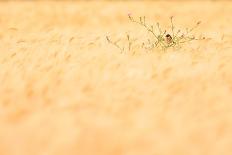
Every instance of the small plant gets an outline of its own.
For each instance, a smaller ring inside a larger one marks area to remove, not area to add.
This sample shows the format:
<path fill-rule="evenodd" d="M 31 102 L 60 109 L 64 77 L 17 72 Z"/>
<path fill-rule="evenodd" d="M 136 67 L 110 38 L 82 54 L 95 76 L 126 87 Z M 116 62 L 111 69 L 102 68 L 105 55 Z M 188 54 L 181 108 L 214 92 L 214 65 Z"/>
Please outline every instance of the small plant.
<path fill-rule="evenodd" d="M 109 36 L 106 36 L 106 38 L 108 42 L 109 43 L 113 45 L 118 48 L 121 52 L 121 54 L 124 50 L 124 47 L 122 47 L 117 43 L 121 40 L 120 39 L 116 41 L 114 41 L 110 40 Z"/>
<path fill-rule="evenodd" d="M 185 32 L 182 32 L 180 29 L 176 31 L 174 26 L 173 19 L 173 15 L 171 18 L 170 16 L 171 32 L 169 33 L 168 34 L 166 30 L 162 30 L 159 23 L 157 21 L 155 29 L 153 25 L 148 25 L 145 16 L 144 17 L 140 17 L 138 18 L 140 19 L 136 20 L 130 15 L 132 14 L 128 14 L 128 17 L 130 21 L 139 25 L 143 27 L 147 32 L 151 34 L 152 38 L 150 37 L 148 38 L 146 42 L 142 42 L 141 47 L 142 48 L 147 50 L 151 50 L 155 48 L 166 50 L 169 48 L 180 48 L 182 44 L 195 40 L 200 40 L 191 35 L 191 33 L 200 25 L 201 21 L 197 22 L 191 29 L 186 28 Z M 118 43 L 118 41 L 113 41 L 107 36 L 106 38 L 109 43 L 113 44 L 113 45 L 121 50 L 123 53 L 125 49 L 124 45 L 122 48 Z M 131 37 L 127 34 L 128 49 L 130 52 L 133 43 L 135 43 L 129 38 Z"/>
<path fill-rule="evenodd" d="M 137 39 L 131 39 L 130 35 L 128 33 L 126 36 L 126 40 L 127 44 L 122 46 L 121 44 L 120 46 L 119 42 L 122 40 L 120 39 L 116 41 L 112 41 L 109 37 L 110 36 L 106 36 L 106 38 L 108 42 L 109 43 L 113 45 L 118 48 L 121 52 L 121 53 L 125 51 L 127 48 L 129 52 L 130 50 L 131 52 L 133 42 Z"/>

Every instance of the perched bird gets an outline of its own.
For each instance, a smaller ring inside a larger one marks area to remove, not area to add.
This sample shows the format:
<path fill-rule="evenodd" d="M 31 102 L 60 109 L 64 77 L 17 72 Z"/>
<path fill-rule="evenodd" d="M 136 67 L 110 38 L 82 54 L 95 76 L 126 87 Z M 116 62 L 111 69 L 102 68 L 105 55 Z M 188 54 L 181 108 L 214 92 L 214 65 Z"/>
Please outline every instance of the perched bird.
<path fill-rule="evenodd" d="M 166 37 L 166 40 L 167 44 L 171 44 L 173 41 L 171 35 L 168 34 L 164 37 Z"/>

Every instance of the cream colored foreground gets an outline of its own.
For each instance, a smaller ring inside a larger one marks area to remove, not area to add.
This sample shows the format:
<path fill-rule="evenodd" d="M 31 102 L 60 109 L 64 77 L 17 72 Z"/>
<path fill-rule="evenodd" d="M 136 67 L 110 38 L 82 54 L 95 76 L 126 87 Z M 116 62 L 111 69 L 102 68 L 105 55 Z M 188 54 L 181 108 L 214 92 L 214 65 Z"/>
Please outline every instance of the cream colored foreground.
<path fill-rule="evenodd" d="M 232 24 L 232 2 L 226 2 L 98 2 L 15 2 L 0 2 L 0 155 L 7 155 L 232 155 L 232 150 Z M 122 37 L 127 31 L 133 37 L 147 35 L 142 28 L 129 22 L 127 16 L 129 12 L 135 17 L 146 15 L 148 21 L 154 23 L 158 21 L 164 28 L 169 28 L 169 16 L 175 16 L 175 25 L 183 30 L 195 24 L 200 19 L 203 24 L 196 30 L 195 34 L 205 36 L 206 40 L 191 42 L 178 51 L 169 50 L 165 52 L 160 51 L 146 52 L 135 48 L 134 51 L 121 53 L 118 49 L 106 42 L 105 36 L 109 35 L 116 39 Z"/>

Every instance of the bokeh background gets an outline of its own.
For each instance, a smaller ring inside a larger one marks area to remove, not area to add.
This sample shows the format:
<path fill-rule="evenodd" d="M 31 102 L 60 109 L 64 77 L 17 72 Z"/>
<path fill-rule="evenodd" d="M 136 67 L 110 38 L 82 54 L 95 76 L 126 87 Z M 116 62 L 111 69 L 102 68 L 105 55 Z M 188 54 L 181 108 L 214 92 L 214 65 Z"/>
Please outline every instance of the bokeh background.
<path fill-rule="evenodd" d="M 0 1 L 0 155 L 96 155 L 171 155 L 208 155 L 230 155 L 232 142 L 232 116 L 232 73 L 231 69 L 232 65 L 232 34 L 231 23 L 232 5 L 231 1 L 161 1 Z M 192 27 L 198 20 L 203 22 L 193 33 L 196 37 L 202 36 L 206 39 L 184 44 L 181 49 L 162 51 L 156 49 L 148 52 L 137 48 L 122 53 L 104 39 L 107 35 L 116 40 L 124 37 L 128 34 L 139 41 L 143 41 L 148 35 L 143 28 L 130 22 L 127 16 L 129 12 L 137 19 L 141 16 L 145 16 L 150 24 L 159 22 L 162 28 L 170 32 L 170 16 L 174 16 L 175 27 L 184 30 L 188 27 Z"/>

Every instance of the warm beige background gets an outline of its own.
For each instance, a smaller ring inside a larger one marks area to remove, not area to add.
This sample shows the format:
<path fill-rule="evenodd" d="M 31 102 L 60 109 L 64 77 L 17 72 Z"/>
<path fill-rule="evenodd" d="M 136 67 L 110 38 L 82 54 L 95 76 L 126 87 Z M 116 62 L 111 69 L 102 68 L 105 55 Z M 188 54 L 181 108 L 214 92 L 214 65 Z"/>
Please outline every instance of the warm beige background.
<path fill-rule="evenodd" d="M 101 2 L 5 2 L 0 3 L 0 155 L 7 155 L 165 155 L 231 155 L 232 151 L 232 51 L 232 31 L 231 26 L 232 2 L 226 2 Z M 121 37 L 125 32 L 129 32 L 133 37 L 146 35 L 141 28 L 129 22 L 127 18 L 128 11 L 135 16 L 145 15 L 150 22 L 160 21 L 163 27 L 169 28 L 169 17 L 174 14 L 176 26 L 183 28 L 191 26 L 199 20 L 203 21 L 201 27 L 195 32 L 197 36 L 201 34 L 207 39 L 188 44 L 178 51 L 170 50 L 166 52 L 156 51 L 146 53 L 139 49 L 121 54 L 116 48 L 106 43 L 105 35 L 110 35 L 115 38 Z"/>

